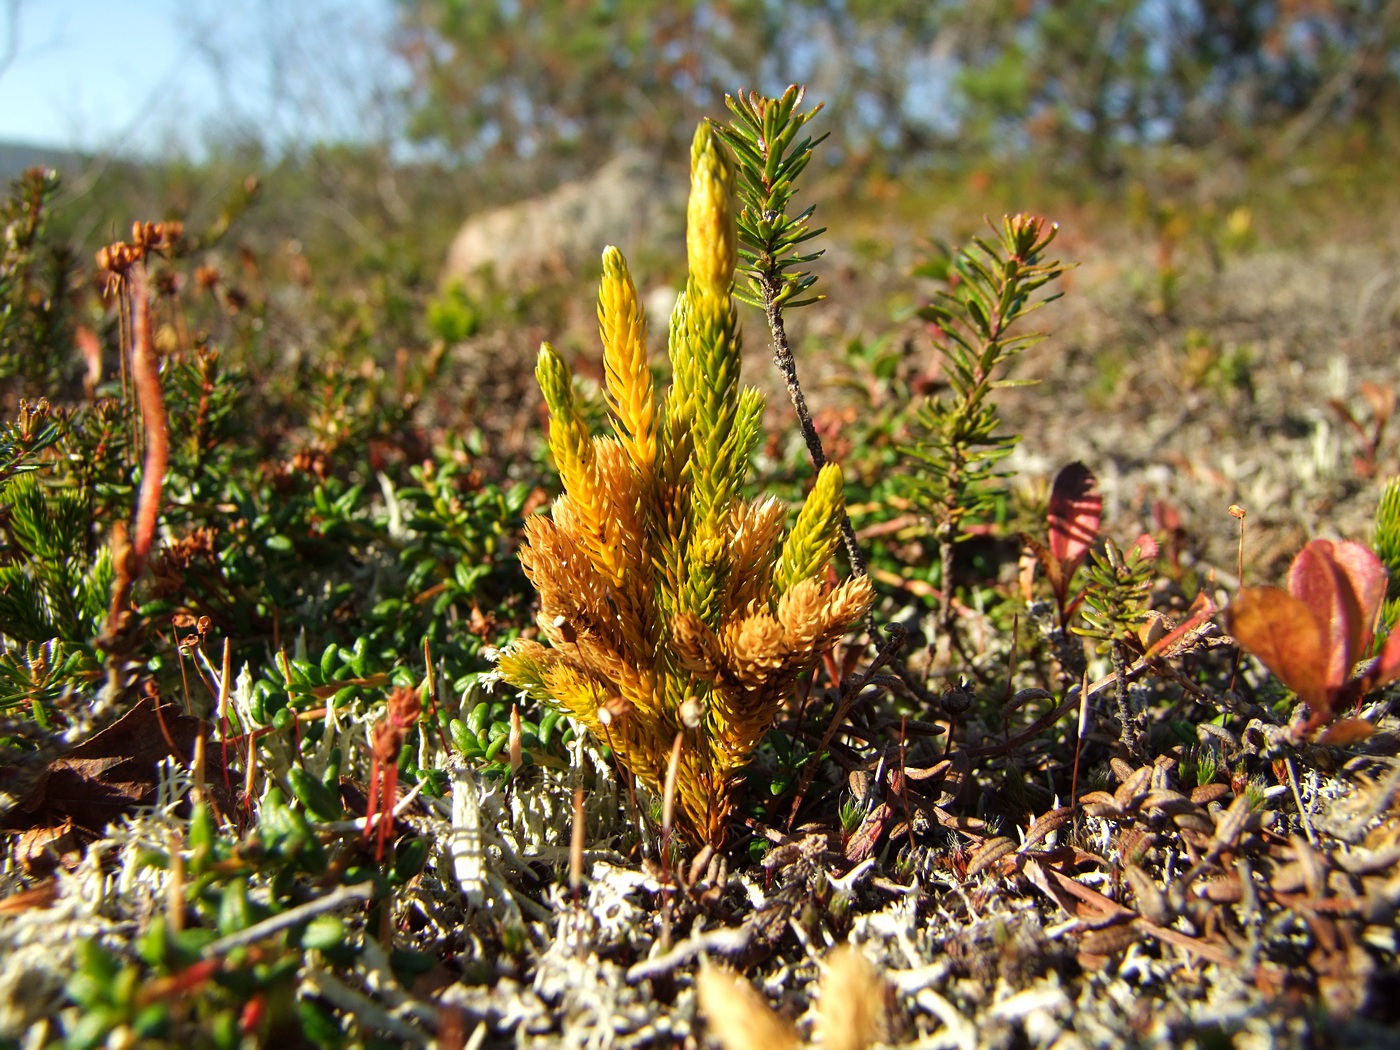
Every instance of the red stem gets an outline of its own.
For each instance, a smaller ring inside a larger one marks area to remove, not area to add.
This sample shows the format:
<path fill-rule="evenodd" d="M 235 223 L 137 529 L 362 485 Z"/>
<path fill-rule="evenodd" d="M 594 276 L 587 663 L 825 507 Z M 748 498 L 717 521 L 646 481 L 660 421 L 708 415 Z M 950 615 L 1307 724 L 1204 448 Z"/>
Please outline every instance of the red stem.
<path fill-rule="evenodd" d="M 151 336 L 146 273 L 143 265 L 132 266 L 129 275 L 129 286 L 133 312 L 133 335 L 131 353 L 133 383 L 142 418 L 145 438 L 145 456 L 133 530 L 134 576 L 139 576 L 144 570 L 153 541 L 160 508 L 164 474 L 168 464 L 168 421 L 159 376 L 159 363 Z"/>

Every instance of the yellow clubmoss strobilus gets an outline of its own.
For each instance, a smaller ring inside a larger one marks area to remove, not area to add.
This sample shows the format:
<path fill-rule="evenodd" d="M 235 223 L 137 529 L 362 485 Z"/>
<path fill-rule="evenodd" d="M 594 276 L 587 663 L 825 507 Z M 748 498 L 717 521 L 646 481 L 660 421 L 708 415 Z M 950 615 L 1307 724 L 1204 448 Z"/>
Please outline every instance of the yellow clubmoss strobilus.
<path fill-rule="evenodd" d="M 831 587 L 826 576 L 844 511 L 841 471 L 834 463 L 823 467 L 790 532 L 785 533 L 786 507 L 770 498 L 749 502 L 740 498 L 750 455 L 759 438 L 764 401 L 756 389 L 739 387 L 740 337 L 732 292 L 737 259 L 732 160 L 708 124 L 701 124 L 693 140 L 687 230 L 688 280 L 670 319 L 672 385 L 659 405 L 646 356 L 644 317 L 624 259 L 615 248 L 605 249 L 598 305 L 613 436 L 592 436 L 574 402 L 570 370 L 548 343 L 540 349 L 537 376 L 550 413 L 549 444 L 565 490 L 550 511 L 528 520 L 521 561 L 539 596 L 542 640 L 521 642 L 502 653 L 498 666 L 506 682 L 570 713 L 613 750 L 625 767 L 655 791 L 662 787 L 675 736 L 683 733 L 677 784 L 677 824 L 692 842 L 718 844 L 725 838 L 737 778 L 800 676 L 868 610 L 874 593 L 865 575 Z"/>

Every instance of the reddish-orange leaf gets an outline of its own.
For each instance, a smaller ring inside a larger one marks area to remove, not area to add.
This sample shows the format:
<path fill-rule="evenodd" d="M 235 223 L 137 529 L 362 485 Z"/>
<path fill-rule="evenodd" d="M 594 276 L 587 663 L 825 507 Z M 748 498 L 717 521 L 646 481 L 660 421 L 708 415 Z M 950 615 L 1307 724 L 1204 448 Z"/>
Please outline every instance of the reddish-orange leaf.
<path fill-rule="evenodd" d="M 1135 541 L 1133 549 L 1137 551 L 1140 557 L 1145 560 L 1154 560 L 1158 557 L 1159 549 L 1157 542 L 1149 533 L 1142 532 Z"/>
<path fill-rule="evenodd" d="M 1334 543 L 1326 540 L 1314 540 L 1307 544 L 1294 559 L 1289 571 L 1288 586 L 1289 593 L 1303 603 L 1323 633 L 1325 650 L 1326 686 L 1335 692 L 1345 684 L 1360 651 L 1363 634 L 1363 616 L 1357 596 L 1346 573 L 1333 557 Z"/>
<path fill-rule="evenodd" d="M 1314 709 L 1331 711 L 1327 696 L 1327 641 L 1322 627 L 1302 600 L 1276 587 L 1243 588 L 1225 612 L 1226 627 L 1239 643 Z"/>
<path fill-rule="evenodd" d="M 1097 483 L 1094 474 L 1080 462 L 1073 462 L 1059 471 L 1053 483 L 1048 512 L 1050 550 L 1069 576 L 1083 559 L 1094 542 L 1099 529 L 1102 510 L 1102 499 L 1096 488 Z"/>
<path fill-rule="evenodd" d="M 1397 397 L 1394 387 L 1381 385 L 1368 381 L 1362 381 L 1359 388 L 1361 395 L 1367 402 L 1371 410 L 1373 418 L 1379 427 L 1383 427 L 1395 412 Z"/>

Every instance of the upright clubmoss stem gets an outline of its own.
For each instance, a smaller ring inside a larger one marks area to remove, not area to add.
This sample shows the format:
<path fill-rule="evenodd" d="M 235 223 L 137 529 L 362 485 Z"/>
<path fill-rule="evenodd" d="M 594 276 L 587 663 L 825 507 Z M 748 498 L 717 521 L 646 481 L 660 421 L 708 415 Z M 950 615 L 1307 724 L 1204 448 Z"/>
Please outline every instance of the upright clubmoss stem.
<path fill-rule="evenodd" d="M 1127 659 L 1123 642 L 1113 641 L 1110 651 L 1111 662 L 1114 669 L 1114 680 L 1116 707 L 1120 725 L 1121 741 L 1136 762 L 1146 762 L 1146 754 L 1142 744 L 1141 726 L 1137 717 L 1133 712 L 1128 695 L 1127 680 Z"/>
<path fill-rule="evenodd" d="M 819 471 L 827 462 L 822 442 L 812 419 L 797 373 L 795 361 L 786 332 L 780 299 L 784 284 L 778 274 L 771 272 L 765 275 L 761 285 L 765 312 L 772 340 L 774 362 L 782 375 L 797 417 L 802 435 L 814 467 Z M 860 575 L 868 575 L 867 561 L 861 548 L 848 514 L 843 510 L 840 519 L 840 531 L 853 571 Z"/>
<path fill-rule="evenodd" d="M 952 579 L 954 559 L 953 528 L 950 526 L 938 529 L 938 541 L 940 565 L 940 623 L 942 631 L 942 638 L 951 646 L 953 640 L 956 615 L 953 603 L 953 584 Z"/>

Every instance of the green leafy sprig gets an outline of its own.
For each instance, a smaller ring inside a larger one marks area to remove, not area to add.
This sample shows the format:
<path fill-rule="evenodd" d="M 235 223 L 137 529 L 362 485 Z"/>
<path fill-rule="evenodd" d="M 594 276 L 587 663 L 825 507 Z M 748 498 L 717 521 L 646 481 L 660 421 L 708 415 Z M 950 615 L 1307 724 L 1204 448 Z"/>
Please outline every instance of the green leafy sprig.
<path fill-rule="evenodd" d="M 783 376 L 811 462 L 819 472 L 828 460 L 805 400 L 785 326 L 784 309 L 818 302 L 821 295 L 806 295 L 818 277 L 800 268 L 823 255 L 823 250 L 801 253 L 799 247 L 826 231 L 809 227 L 812 205 L 793 217 L 788 214 L 798 176 L 807 168 L 814 150 L 827 136 L 797 138 L 800 131 L 822 107 L 799 112 L 805 90 L 793 84 L 778 100 L 752 92 L 725 97 L 735 120 L 717 130 L 733 151 L 737 167 L 737 189 L 740 205 L 736 223 L 739 240 L 740 271 L 747 277 L 752 294 L 735 289 L 733 296 L 764 310 L 772 339 L 774 362 Z M 854 572 L 866 575 L 866 561 L 848 517 L 842 509 L 839 530 Z"/>
<path fill-rule="evenodd" d="M 936 342 L 953 396 L 930 400 L 917 412 L 914 424 L 915 442 L 904 451 L 924 468 L 911 479 L 911 498 L 931 520 L 939 546 L 942 571 L 942 618 L 945 635 L 951 636 L 953 624 L 951 577 L 954 543 L 965 536 L 964 522 L 991 512 L 1000 494 L 998 463 L 1011 453 L 1020 436 L 1005 432 L 992 394 L 997 388 L 1024 383 L 996 378 L 1007 361 L 1045 338 L 1042 333 L 1019 334 L 1016 330 L 1025 316 L 1058 298 L 1058 294 L 1036 298 L 1034 294 L 1062 275 L 1065 267 L 1057 261 L 1040 261 L 1059 228 L 1039 217 L 1022 214 L 1004 218 L 995 241 L 979 237 L 948 260 L 929 261 L 915 273 L 940 279 L 942 285 L 918 315 L 936 325 L 941 338 Z"/>
<path fill-rule="evenodd" d="M 1127 695 L 1127 669 L 1130 641 L 1147 621 L 1150 610 L 1150 596 L 1158 551 L 1152 538 L 1143 534 L 1129 551 L 1123 552 L 1110 540 L 1105 541 L 1103 552 L 1093 551 L 1085 568 L 1086 584 L 1081 611 L 1083 625 L 1074 628 L 1075 633 L 1099 642 L 1098 649 L 1109 653 L 1114 668 L 1117 709 L 1124 744 L 1134 756 L 1144 756 L 1141 720 L 1132 712 Z"/>
<path fill-rule="evenodd" d="M 737 217 L 743 273 L 750 283 L 751 294 L 736 290 L 737 298 L 766 310 L 772 305 L 793 308 L 821 301 L 822 295 L 803 296 L 816 282 L 817 276 L 799 268 L 819 258 L 825 250 L 799 254 L 799 247 L 826 231 L 808 226 L 814 205 L 791 217 L 788 212 L 797 179 L 809 164 L 815 148 L 829 136 L 797 138 L 798 134 L 821 108 L 820 104 L 807 112 L 798 111 L 805 89 L 791 85 L 778 100 L 752 92 L 726 96 L 726 103 L 736 119 L 718 129 L 733 151 L 738 165 L 738 194 L 741 206 Z"/>
<path fill-rule="evenodd" d="M 1382 619 L 1387 629 L 1393 630 L 1400 619 L 1400 477 L 1394 477 L 1387 482 L 1382 492 L 1376 514 L 1372 547 L 1389 573 L 1385 601 L 1382 611 Z"/>

